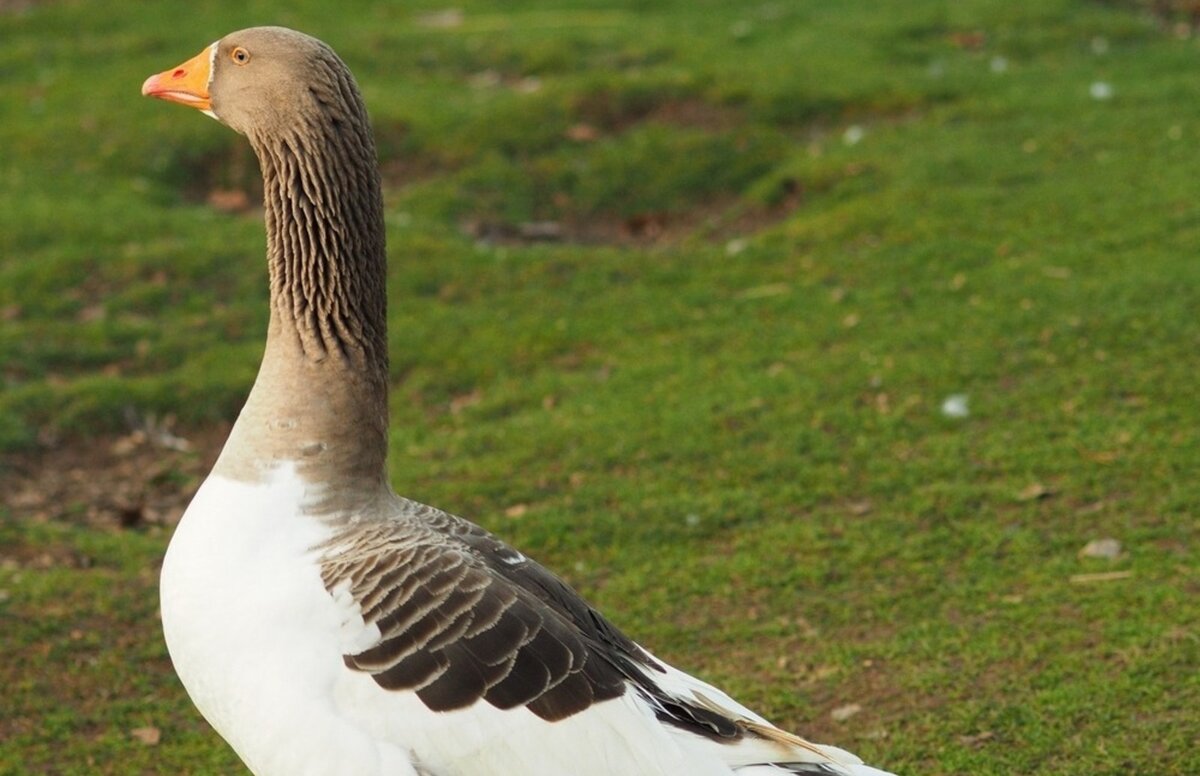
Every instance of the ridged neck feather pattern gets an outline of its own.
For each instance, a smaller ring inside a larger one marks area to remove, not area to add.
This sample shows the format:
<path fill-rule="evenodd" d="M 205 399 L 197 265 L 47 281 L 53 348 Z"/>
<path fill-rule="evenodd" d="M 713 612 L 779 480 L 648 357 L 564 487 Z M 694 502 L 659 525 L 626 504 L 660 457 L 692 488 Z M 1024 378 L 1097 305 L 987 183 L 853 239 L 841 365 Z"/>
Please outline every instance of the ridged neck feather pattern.
<path fill-rule="evenodd" d="M 307 98 L 299 111 L 300 120 L 290 127 L 265 129 L 249 136 L 262 167 L 272 312 L 284 335 L 295 336 L 306 359 L 321 362 L 332 356 L 351 367 L 387 371 L 385 238 L 377 158 L 365 108 L 348 72 L 340 62 L 332 62 L 307 74 Z"/>

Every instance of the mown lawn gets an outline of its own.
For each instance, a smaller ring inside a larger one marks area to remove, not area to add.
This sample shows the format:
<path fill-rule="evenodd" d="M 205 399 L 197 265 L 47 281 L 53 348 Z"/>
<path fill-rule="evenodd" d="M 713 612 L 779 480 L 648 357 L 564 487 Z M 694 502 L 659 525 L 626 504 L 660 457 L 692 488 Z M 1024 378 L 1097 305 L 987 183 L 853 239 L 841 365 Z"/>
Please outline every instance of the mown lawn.
<path fill-rule="evenodd" d="M 194 440 L 233 418 L 255 373 L 265 325 L 265 267 L 253 161 L 240 137 L 195 113 L 139 97 L 140 82 L 233 29 L 268 22 L 297 27 L 329 41 L 356 72 L 376 125 L 388 188 L 393 390 L 392 475 L 398 491 L 474 518 L 559 571 L 637 639 L 807 737 L 837 743 L 901 774 L 1194 774 L 1200 772 L 1200 401 L 1195 387 L 1200 348 L 1200 51 L 1187 4 L 1048 0 L 683 2 L 331 3 L 316 2 L 91 3 L 0 3 L 0 441 L 9 483 L 69 457 L 76 469 L 148 418 Z M 0 528 L 0 773 L 240 773 L 239 763 L 192 709 L 168 663 L 157 620 L 156 574 L 170 529 L 154 521 L 97 521 L 82 490 L 32 512 L 18 487 L 3 486 Z M 188 490 L 199 450 L 155 471 L 155 483 Z M 1089 557 L 1084 545 L 1107 537 L 1120 542 L 1117 557 Z"/>

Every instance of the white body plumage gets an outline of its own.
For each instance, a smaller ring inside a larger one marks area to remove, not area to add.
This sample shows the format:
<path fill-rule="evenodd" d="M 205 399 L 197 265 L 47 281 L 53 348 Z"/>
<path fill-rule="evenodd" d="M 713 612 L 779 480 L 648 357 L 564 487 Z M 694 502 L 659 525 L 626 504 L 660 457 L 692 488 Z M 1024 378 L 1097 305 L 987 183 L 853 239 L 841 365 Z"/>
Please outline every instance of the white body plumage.
<path fill-rule="evenodd" d="M 256 774 L 474 776 L 610 776 L 614 774 L 721 776 L 784 772 L 774 766 L 753 765 L 806 755 L 760 738 L 722 744 L 660 722 L 645 700 L 632 691 L 562 720 L 547 722 L 524 708 L 501 710 L 480 701 L 461 711 L 431 712 L 412 691 L 383 690 L 368 674 L 347 669 L 342 656 L 366 649 L 380 638 L 378 627 L 364 622 L 355 600 L 336 586 L 332 594 L 322 584 L 319 547 L 331 537 L 328 524 L 303 513 L 315 494 L 290 466 L 281 466 L 259 483 L 244 483 L 214 474 L 204 483 L 177 529 L 163 565 L 161 584 L 163 626 L 172 660 L 196 707 Z M 733 715 L 760 719 L 719 690 L 671 668 L 659 682 L 680 697 L 698 691 Z M 842 762 L 829 773 L 879 774 L 838 749 L 821 747 Z"/>

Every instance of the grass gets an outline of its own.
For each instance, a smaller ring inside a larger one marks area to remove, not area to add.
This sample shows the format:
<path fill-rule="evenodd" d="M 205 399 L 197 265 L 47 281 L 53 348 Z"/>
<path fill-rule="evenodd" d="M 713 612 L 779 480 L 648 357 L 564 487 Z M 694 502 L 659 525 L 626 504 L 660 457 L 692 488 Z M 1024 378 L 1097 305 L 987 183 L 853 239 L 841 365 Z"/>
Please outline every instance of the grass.
<path fill-rule="evenodd" d="M 430 2 L 341 6 L 299 1 L 105 7 L 65 1 L 0 12 L 0 368 L 0 443 L 13 461 L 34 460 L 38 445 L 83 450 L 126 428 L 128 414 L 173 414 L 186 434 L 232 418 L 253 378 L 266 321 L 260 217 L 222 212 L 205 202 L 212 190 L 254 189 L 241 138 L 191 112 L 139 98 L 137 84 L 233 28 L 269 21 L 304 28 L 333 44 L 357 73 L 376 124 L 388 182 L 393 390 L 392 478 L 401 492 L 475 518 L 559 571 L 639 640 L 802 734 L 842 745 L 901 774 L 1195 773 L 1200 770 L 1200 594 L 1195 357 L 1199 345 L 1196 40 L 1144 13 L 1151 2 L 616 3 L 462 2 L 457 16 Z M 156 569 L 168 536 L 161 528 L 109 529 L 82 519 L 86 505 L 70 500 L 41 522 L 0 505 L 1 773 L 239 772 L 236 759 L 191 708 L 167 661 L 156 618 Z M 1123 544 L 1117 560 L 1079 557 L 1087 541 L 1111 535 Z M 522 240 L 525 224 L 560 224 L 564 243 Z M 946 418 L 940 406 L 953 393 L 968 396 L 969 417 Z M 150 725 L 162 733 L 151 747 L 130 732 Z M 862 711 L 838 722 L 830 712 L 851 703 Z M 1116 571 L 1129 575 L 1101 582 L 1078 576 Z"/>

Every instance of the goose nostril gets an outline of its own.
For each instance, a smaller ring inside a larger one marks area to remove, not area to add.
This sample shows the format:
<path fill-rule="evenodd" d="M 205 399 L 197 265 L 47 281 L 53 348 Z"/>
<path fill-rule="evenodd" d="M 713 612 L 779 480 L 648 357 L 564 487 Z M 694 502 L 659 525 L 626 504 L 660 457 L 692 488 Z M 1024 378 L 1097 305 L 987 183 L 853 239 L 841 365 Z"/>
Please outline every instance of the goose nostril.
<path fill-rule="evenodd" d="M 172 78 L 180 78 L 184 76 L 187 72 L 182 68 L 177 68 L 172 74 Z"/>

